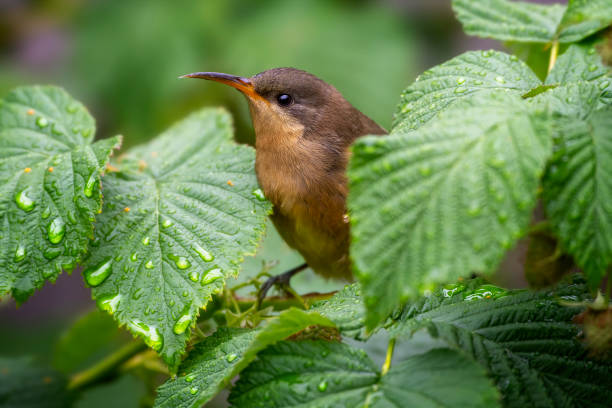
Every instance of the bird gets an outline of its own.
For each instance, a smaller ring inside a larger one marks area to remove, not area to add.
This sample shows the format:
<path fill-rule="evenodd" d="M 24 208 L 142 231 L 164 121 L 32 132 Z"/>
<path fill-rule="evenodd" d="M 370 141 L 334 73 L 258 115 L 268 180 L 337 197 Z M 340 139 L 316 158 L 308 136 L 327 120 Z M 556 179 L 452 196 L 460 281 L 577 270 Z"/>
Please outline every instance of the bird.
<path fill-rule="evenodd" d="M 356 108 L 332 85 L 305 71 L 293 68 L 273 68 L 247 78 L 218 72 L 198 72 L 184 75 L 179 78 L 197 78 L 214 81 L 233 87 L 246 97 L 255 134 L 255 170 L 258 182 L 266 198 L 272 203 L 273 211 L 270 217 L 279 234 L 289 246 L 297 250 L 304 257 L 304 263 L 266 281 L 259 290 L 259 305 L 270 287 L 288 285 L 292 276 L 309 267 L 316 273 L 327 278 L 350 281 L 352 277 L 349 254 L 350 236 L 350 220 L 346 204 L 348 185 L 346 171 L 352 143 L 362 135 L 386 135 L 386 130 Z"/>

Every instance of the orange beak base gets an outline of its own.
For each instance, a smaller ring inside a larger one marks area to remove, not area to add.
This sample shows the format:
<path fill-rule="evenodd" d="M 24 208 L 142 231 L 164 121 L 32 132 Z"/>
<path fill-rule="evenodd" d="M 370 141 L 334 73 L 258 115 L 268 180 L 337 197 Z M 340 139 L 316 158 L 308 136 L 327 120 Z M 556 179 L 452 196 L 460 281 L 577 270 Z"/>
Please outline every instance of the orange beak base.
<path fill-rule="evenodd" d="M 238 90 L 250 98 L 255 99 L 263 99 L 255 90 L 253 84 L 249 78 L 231 75 L 223 73 L 213 72 L 198 72 L 180 76 L 179 78 L 196 78 L 210 80 L 222 83 L 230 86 Z"/>

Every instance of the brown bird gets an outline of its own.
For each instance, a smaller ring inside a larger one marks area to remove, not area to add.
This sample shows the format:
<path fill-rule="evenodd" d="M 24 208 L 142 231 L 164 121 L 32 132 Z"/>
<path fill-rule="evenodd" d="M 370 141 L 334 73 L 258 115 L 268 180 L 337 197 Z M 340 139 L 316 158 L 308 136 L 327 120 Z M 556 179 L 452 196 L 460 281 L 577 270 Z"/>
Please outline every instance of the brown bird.
<path fill-rule="evenodd" d="M 350 104 L 335 87 L 307 72 L 291 68 L 275 68 L 248 78 L 213 72 L 199 72 L 182 76 L 189 78 L 200 78 L 220 82 L 238 89 L 247 99 L 256 137 L 256 174 L 263 192 L 273 205 L 274 211 L 271 218 L 279 233 L 288 244 L 300 252 L 307 262 L 267 281 L 260 292 L 260 300 L 273 284 L 287 284 L 293 275 L 309 266 L 317 273 L 327 277 L 350 280 L 352 276 L 349 257 L 349 221 L 346 204 L 348 190 L 346 172 L 350 146 L 358 137 L 368 134 L 386 134 L 385 130 Z"/>

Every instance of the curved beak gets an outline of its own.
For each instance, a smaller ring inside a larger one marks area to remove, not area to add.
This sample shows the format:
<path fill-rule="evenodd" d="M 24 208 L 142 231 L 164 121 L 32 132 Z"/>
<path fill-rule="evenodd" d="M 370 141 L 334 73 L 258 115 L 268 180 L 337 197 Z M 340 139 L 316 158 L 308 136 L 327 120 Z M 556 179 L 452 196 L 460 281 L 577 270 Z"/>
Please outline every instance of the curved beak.
<path fill-rule="evenodd" d="M 180 76 L 179 78 L 196 78 L 210 80 L 225 84 L 235 88 L 250 98 L 256 98 L 263 99 L 255 90 L 253 84 L 249 78 L 241 77 L 223 73 L 213 72 L 197 72 Z"/>

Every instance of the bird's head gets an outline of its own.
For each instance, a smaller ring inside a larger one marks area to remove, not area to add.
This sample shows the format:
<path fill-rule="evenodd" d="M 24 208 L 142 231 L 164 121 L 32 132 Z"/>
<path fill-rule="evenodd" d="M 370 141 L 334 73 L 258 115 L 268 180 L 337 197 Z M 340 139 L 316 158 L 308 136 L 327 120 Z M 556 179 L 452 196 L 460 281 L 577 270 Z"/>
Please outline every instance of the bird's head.
<path fill-rule="evenodd" d="M 257 74 L 249 78 L 214 72 L 199 72 L 185 75 L 181 78 L 199 78 L 219 82 L 235 88 L 241 92 L 247 98 L 257 137 L 267 131 L 272 132 L 281 126 L 288 133 L 300 134 L 309 133 L 320 133 L 320 129 L 324 126 L 329 126 L 354 116 L 355 108 L 345 100 L 336 88 L 315 76 L 304 71 L 292 68 L 275 68 Z"/>

